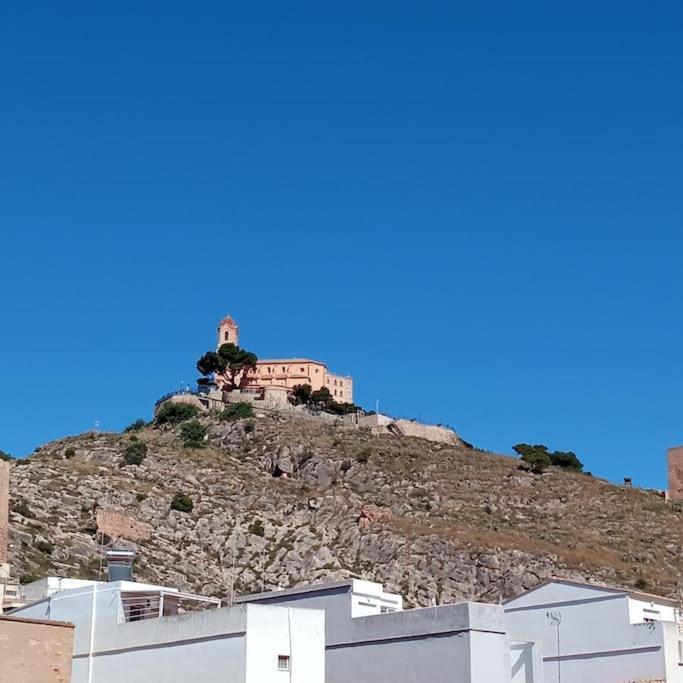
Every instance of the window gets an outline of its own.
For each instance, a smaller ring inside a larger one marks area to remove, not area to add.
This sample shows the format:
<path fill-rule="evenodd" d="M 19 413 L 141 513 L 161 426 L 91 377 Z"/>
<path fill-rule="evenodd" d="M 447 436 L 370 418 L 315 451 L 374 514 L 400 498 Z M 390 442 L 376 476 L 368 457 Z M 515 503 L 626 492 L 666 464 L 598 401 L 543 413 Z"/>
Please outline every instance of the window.
<path fill-rule="evenodd" d="M 383 604 L 380 608 L 380 612 L 383 614 L 388 613 L 392 613 L 396 611 L 395 609 L 384 605 Z"/>
<path fill-rule="evenodd" d="M 285 366 L 282 366 L 282 372 L 285 373 L 286 371 L 286 370 Z"/>
<path fill-rule="evenodd" d="M 300 367 L 300 372 L 303 374 L 305 371 L 306 370 L 302 367 L 301 369 Z"/>
<path fill-rule="evenodd" d="M 229 333 L 230 332 L 226 331 L 224 333 L 224 339 L 226 342 L 229 338 Z"/>
<path fill-rule="evenodd" d="M 287 655 L 278 655 L 278 671 L 290 671 L 290 657 Z"/>
<path fill-rule="evenodd" d="M 315 373 L 318 374 L 319 370 L 318 368 L 315 368 Z"/>

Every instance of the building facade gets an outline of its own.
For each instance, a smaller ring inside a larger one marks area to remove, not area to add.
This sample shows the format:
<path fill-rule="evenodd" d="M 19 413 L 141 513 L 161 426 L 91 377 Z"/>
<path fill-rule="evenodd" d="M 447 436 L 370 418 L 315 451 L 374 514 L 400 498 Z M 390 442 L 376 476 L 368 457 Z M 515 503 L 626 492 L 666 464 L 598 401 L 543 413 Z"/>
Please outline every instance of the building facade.
<path fill-rule="evenodd" d="M 212 683 L 324 683 L 324 615 L 323 611 L 263 605 L 247 604 L 222 608 L 219 601 L 183 593 L 175 589 L 129 581 L 100 582 L 49 578 L 25 588 L 34 601 L 14 611 L 14 615 L 24 618 L 58 621 L 67 620 L 75 625 L 71 683 L 147 683 L 154 680 L 169 683 L 187 683 L 191 680 Z M 14 678 L 13 683 L 32 679 Z"/>
<path fill-rule="evenodd" d="M 299 358 L 286 358 L 282 359 L 258 359 L 255 372 L 249 372 L 244 383 L 244 389 L 274 386 L 280 386 L 291 389 L 297 385 L 309 384 L 314 391 L 327 387 L 334 399 L 340 403 L 353 403 L 353 379 L 349 376 L 344 376 L 330 372 L 325 364 L 319 361 Z M 239 344 L 239 327 L 230 315 L 219 322 L 217 348 L 226 343 Z"/>
<path fill-rule="evenodd" d="M 70 683 L 72 670 L 72 656 L 74 636 L 74 628 L 72 624 L 64 622 L 41 620 L 4 616 L 0 616 L 0 683 Z"/>
<path fill-rule="evenodd" d="M 683 501 L 683 446 L 679 446 L 668 449 L 668 486 L 667 499 L 673 502 L 679 502 Z"/>
<path fill-rule="evenodd" d="M 596 585 L 557 580 L 548 582 L 504 603 L 507 631 L 516 638 L 541 642 L 545 682 L 560 681 L 564 683 L 618 683 L 642 681 L 656 681 L 662 683 L 683 683 L 683 650 L 680 616 L 676 602 L 656 596 Z"/>
<path fill-rule="evenodd" d="M 325 610 L 325 655 L 326 683 L 376 683 L 383 681 L 400 683 L 542 683 L 540 655 L 535 643 L 512 641 L 506 632 L 503 608 L 499 605 L 466 602 L 429 608 L 404 610 L 402 596 L 385 592 L 379 583 L 353 579 L 347 581 L 303 587 L 242 597 L 238 603 L 276 605 Z"/>

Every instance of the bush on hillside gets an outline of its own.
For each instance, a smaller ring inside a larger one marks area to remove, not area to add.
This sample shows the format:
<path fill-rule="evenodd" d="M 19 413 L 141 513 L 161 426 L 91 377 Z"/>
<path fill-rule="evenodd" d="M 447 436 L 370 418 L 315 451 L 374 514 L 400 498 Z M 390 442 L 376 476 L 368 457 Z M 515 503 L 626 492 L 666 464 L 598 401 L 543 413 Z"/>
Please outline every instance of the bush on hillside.
<path fill-rule="evenodd" d="M 532 452 L 522 455 L 521 459 L 528 465 L 529 465 L 532 472 L 536 474 L 541 474 L 550 466 L 551 462 L 548 454 L 541 451 L 535 451 L 537 452 Z"/>
<path fill-rule="evenodd" d="M 195 419 L 183 423 L 180 428 L 180 436 L 184 446 L 190 448 L 198 448 L 203 446 L 203 443 L 207 433 L 207 428 Z"/>
<path fill-rule="evenodd" d="M 229 404 L 219 413 L 218 418 L 222 421 L 234 421 L 253 417 L 254 413 L 252 404 L 244 402 L 235 403 Z"/>
<path fill-rule="evenodd" d="M 170 508 L 177 511 L 182 512 L 188 513 L 192 511 L 193 507 L 193 503 L 192 499 L 189 495 L 180 492 L 175 494 L 170 504 Z"/>
<path fill-rule="evenodd" d="M 550 454 L 550 460 L 552 465 L 580 472 L 583 470 L 583 465 L 574 452 L 557 452 L 557 451 Z"/>
<path fill-rule="evenodd" d="M 14 458 L 8 453 L 7 453 L 2 450 L 0 450 L 0 460 L 5 461 L 12 461 Z"/>
<path fill-rule="evenodd" d="M 574 452 L 549 452 L 547 446 L 540 444 L 532 445 L 523 443 L 519 443 L 512 447 L 520 456 L 523 461 L 533 466 L 542 468 L 541 471 L 551 465 L 579 472 L 583 471 L 583 465 Z"/>
<path fill-rule="evenodd" d="M 141 441 L 135 441 L 128 444 L 124 450 L 123 459 L 126 465 L 140 465 L 143 461 L 147 454 L 147 445 Z"/>
<path fill-rule="evenodd" d="M 75 449 L 72 447 L 67 447 L 64 452 L 64 456 L 66 459 L 70 459 L 74 457 L 75 457 L 76 453 Z"/>
<path fill-rule="evenodd" d="M 189 420 L 197 416 L 200 412 L 198 406 L 182 402 L 166 401 L 159 409 L 155 417 L 155 423 L 159 425 L 164 424 L 176 425 L 187 420 Z"/>
<path fill-rule="evenodd" d="M 123 431 L 125 433 L 133 432 L 141 429 L 147 426 L 147 422 L 143 418 L 139 418 L 127 426 Z"/>
<path fill-rule="evenodd" d="M 249 531 L 253 534 L 261 537 L 265 537 L 265 528 L 263 522 L 257 518 L 249 527 Z"/>

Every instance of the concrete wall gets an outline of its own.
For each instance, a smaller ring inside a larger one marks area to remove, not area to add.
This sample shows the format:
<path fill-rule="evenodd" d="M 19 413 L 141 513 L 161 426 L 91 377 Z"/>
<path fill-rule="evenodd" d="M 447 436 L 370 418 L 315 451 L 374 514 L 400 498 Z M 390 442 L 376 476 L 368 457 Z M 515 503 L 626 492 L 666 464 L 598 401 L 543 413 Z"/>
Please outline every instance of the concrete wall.
<path fill-rule="evenodd" d="M 274 606 L 248 605 L 246 657 L 247 666 L 246 683 L 325 683 L 325 651 L 324 612 L 317 610 L 308 610 Z M 289 657 L 290 672 L 278 671 L 278 658 L 281 654 Z"/>
<path fill-rule="evenodd" d="M 673 502 L 683 501 L 683 446 L 668 449 L 668 499 Z"/>
<path fill-rule="evenodd" d="M 422 438 L 431 441 L 448 444 L 456 445 L 460 442 L 455 432 L 451 429 L 434 425 L 428 425 L 413 421 L 400 419 L 394 422 L 393 426 L 399 430 L 401 434 L 405 436 Z"/>
<path fill-rule="evenodd" d="M 677 665 L 677 628 L 675 623 L 650 623 L 632 624 L 628 596 L 591 587 L 567 586 L 560 584 L 550 584 L 508 602 L 505 607 L 507 629 L 513 639 L 538 641 L 542 644 L 545 681 L 557 680 L 559 667 L 562 683 L 583 683 L 590 681 L 613 683 L 651 679 L 679 683 L 671 672 Z M 558 630 L 548 617 L 549 613 L 560 614 L 559 645 L 558 652 Z"/>
<path fill-rule="evenodd" d="M 72 656 L 74 629 L 71 624 L 51 621 L 39 621 L 5 616 L 0 618 L 0 683 L 67 683 L 71 682 L 72 664 Z"/>
<path fill-rule="evenodd" d="M 249 604 L 121 623 L 120 614 L 120 585 L 101 583 L 58 593 L 49 598 L 21 610 L 22 615 L 47 616 L 51 619 L 69 618 L 75 625 L 73 672 L 73 683 L 139 683 L 157 681 L 168 683 L 187 683 L 191 681 L 212 683 L 324 683 L 324 613 Z M 278 669 L 278 655 L 291 656 L 291 678 Z"/>
<path fill-rule="evenodd" d="M 502 606 L 464 603 L 433 608 L 404 610 L 382 613 L 382 608 L 401 608 L 400 596 L 383 593 L 379 585 L 369 582 L 354 581 L 246 597 L 240 599 L 325 610 L 326 652 L 326 683 L 377 683 L 382 680 L 397 683 L 509 683 L 511 664 Z M 354 608 L 359 615 L 372 600 L 377 612 L 368 616 L 352 616 Z M 540 683 L 538 677 L 522 683 Z"/>

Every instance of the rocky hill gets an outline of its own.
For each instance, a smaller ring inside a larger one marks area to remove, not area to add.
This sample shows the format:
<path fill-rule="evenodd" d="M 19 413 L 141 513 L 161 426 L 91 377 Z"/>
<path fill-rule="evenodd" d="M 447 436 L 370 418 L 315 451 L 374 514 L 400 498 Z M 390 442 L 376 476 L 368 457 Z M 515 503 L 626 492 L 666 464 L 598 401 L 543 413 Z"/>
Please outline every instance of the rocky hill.
<path fill-rule="evenodd" d="M 10 559 L 25 581 L 49 572 L 65 576 L 98 577 L 102 546 L 133 547 L 137 550 L 136 578 L 206 594 L 227 596 L 233 576 L 237 593 L 357 576 L 384 582 L 388 589 L 403 592 L 409 605 L 426 605 L 465 598 L 494 601 L 517 593 L 550 576 L 597 580 L 674 596 L 679 572 L 682 513 L 653 492 L 620 487 L 581 474 L 553 469 L 540 476 L 520 470 L 518 460 L 468 448 L 388 435 L 374 436 L 368 432 L 300 416 L 273 414 L 229 423 L 203 416 L 209 435 L 203 448 L 182 448 L 177 427 L 146 427 L 130 434 L 88 433 L 47 444 L 26 460 L 12 463 Z M 137 441 L 147 444 L 147 456 L 140 465 L 125 465 L 122 455 L 126 446 Z M 111 538 L 111 525 L 101 514 L 110 510 L 122 525 L 130 524 L 135 541 Z M 175 493 L 188 495 L 194 504 L 190 513 L 169 508 Z M 110 534 L 98 533 L 98 524 Z"/>

